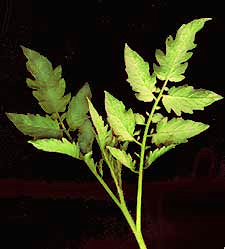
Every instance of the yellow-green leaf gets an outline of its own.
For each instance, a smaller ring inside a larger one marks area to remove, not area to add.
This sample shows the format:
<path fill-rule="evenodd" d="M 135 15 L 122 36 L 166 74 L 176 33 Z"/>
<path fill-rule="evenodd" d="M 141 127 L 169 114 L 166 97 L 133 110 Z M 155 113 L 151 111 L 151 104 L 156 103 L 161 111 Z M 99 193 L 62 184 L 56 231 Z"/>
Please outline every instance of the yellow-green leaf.
<path fill-rule="evenodd" d="M 163 81 L 168 80 L 172 82 L 177 82 L 181 81 L 186 77 L 183 75 L 188 65 L 187 60 L 190 59 L 193 53 L 188 51 L 195 48 L 197 46 L 194 43 L 195 36 L 198 31 L 203 28 L 206 21 L 211 20 L 211 18 L 202 18 L 191 21 L 189 24 L 184 24 L 178 29 L 175 40 L 170 34 L 166 41 L 166 55 L 161 50 L 157 49 L 155 55 L 158 62 L 159 66 L 155 64 L 153 65 L 154 71 L 159 79 Z"/>
<path fill-rule="evenodd" d="M 118 137 L 119 135 L 118 139 L 122 141 L 133 141 L 134 139 L 133 134 L 135 127 L 135 120 L 133 111 L 130 109 L 126 112 L 125 107 L 122 101 L 120 101 L 114 97 L 106 91 L 105 92 L 105 105 L 106 111 L 108 116 L 107 119 L 114 132 Z"/>
<path fill-rule="evenodd" d="M 27 48 L 21 46 L 24 54 L 28 60 L 26 64 L 28 70 L 33 76 L 36 79 L 34 80 L 27 78 L 26 82 L 29 87 L 33 89 L 33 96 L 38 100 L 41 107 L 46 113 L 51 114 L 57 112 L 65 112 L 66 106 L 69 102 L 71 97 L 70 93 L 64 96 L 65 90 L 65 80 L 61 77 L 62 69 L 60 65 L 53 70 L 51 62 L 45 57 L 41 55 L 37 52 Z"/>
<path fill-rule="evenodd" d="M 145 117 L 142 115 L 138 113 L 134 113 L 135 123 L 140 125 L 144 125 L 145 123 Z"/>
<path fill-rule="evenodd" d="M 145 165 L 144 169 L 146 169 L 158 158 L 176 146 L 176 144 L 172 144 L 168 146 L 166 146 L 168 147 L 164 146 L 161 148 L 157 148 L 152 152 L 151 150 L 146 157 Z"/>
<path fill-rule="evenodd" d="M 107 141 L 107 137 L 109 136 L 109 132 L 107 131 L 108 127 L 108 125 L 105 126 L 102 118 L 98 113 L 96 109 L 94 107 L 90 100 L 88 98 L 89 110 L 92 120 L 93 123 L 97 132 L 97 136 L 98 135 L 97 139 L 99 143 L 100 148 L 104 148 Z"/>
<path fill-rule="evenodd" d="M 86 98 L 88 97 L 90 100 L 92 96 L 90 88 L 88 83 L 85 83 L 84 85 L 72 99 L 69 105 L 68 110 L 66 114 L 66 120 L 71 130 L 74 130 L 79 128 L 85 121 L 88 117 L 87 114 L 89 109 L 88 108 L 88 103 Z"/>
<path fill-rule="evenodd" d="M 204 107 L 210 105 L 214 102 L 219 100 L 223 98 L 223 97 L 211 91 L 203 89 L 195 89 L 191 86 L 185 85 L 177 87 L 173 87 L 168 91 L 168 95 L 163 95 L 163 97 L 162 102 L 167 111 L 167 112 L 171 113 L 171 108 L 176 114 L 176 115 L 180 116 L 182 111 L 183 112 L 193 114 L 193 110 L 204 110 Z"/>
<path fill-rule="evenodd" d="M 21 132 L 25 135 L 34 136 L 32 137 L 39 138 L 51 138 L 49 137 L 56 138 L 60 138 L 63 136 L 63 132 L 60 128 L 58 123 L 57 120 L 53 120 L 49 115 L 44 116 L 46 117 L 40 116 L 39 114 L 33 115 L 35 114 L 24 114 L 10 113 L 6 113 L 7 116 Z"/>
<path fill-rule="evenodd" d="M 35 147 L 38 149 L 49 152 L 55 152 L 59 153 L 66 154 L 73 157 L 77 159 L 79 159 L 79 146 L 73 142 L 74 143 L 70 143 L 66 138 L 62 138 L 62 141 L 58 139 L 50 138 L 48 139 L 41 139 L 34 141 L 28 141 L 28 143 L 30 143 Z"/>
<path fill-rule="evenodd" d="M 130 170 L 135 171 L 135 161 L 132 161 L 132 158 L 130 154 L 128 152 L 128 154 L 124 151 L 122 151 L 116 148 L 109 146 L 107 146 L 107 149 L 109 149 L 110 153 L 121 163 L 130 169 Z"/>
<path fill-rule="evenodd" d="M 163 117 L 164 116 L 160 113 L 154 113 L 153 117 L 152 118 L 152 122 L 154 123 L 158 123 Z"/>
<path fill-rule="evenodd" d="M 209 128 L 209 127 L 210 126 L 200 122 L 196 122 L 191 120 L 185 120 L 181 118 L 174 118 L 168 121 L 168 117 L 165 117 L 157 124 L 156 129 L 156 133 L 152 135 L 152 142 L 156 144 L 157 146 L 162 144 L 167 146 L 173 144 L 177 144 L 184 143 L 188 142 L 187 138 L 190 138 L 199 134 Z"/>
<path fill-rule="evenodd" d="M 127 80 L 130 84 L 133 90 L 133 91 L 138 92 L 134 95 L 140 100 L 146 102 L 150 102 L 152 101 L 154 97 L 153 93 L 156 89 L 155 85 L 156 81 L 156 76 L 154 75 L 150 75 L 148 62 L 145 62 L 141 56 L 136 52 L 131 49 L 126 43 L 125 45 L 124 56 L 126 68 L 125 69 L 128 75 L 128 79 Z"/>

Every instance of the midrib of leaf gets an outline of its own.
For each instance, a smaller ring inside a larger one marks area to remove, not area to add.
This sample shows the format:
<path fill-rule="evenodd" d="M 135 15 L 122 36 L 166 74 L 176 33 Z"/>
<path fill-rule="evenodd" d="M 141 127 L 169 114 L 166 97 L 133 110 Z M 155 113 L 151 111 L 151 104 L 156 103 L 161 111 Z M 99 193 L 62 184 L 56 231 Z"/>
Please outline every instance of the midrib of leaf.
<path fill-rule="evenodd" d="M 152 118 L 160 100 L 166 87 L 168 80 L 168 74 L 166 79 L 160 92 L 153 106 L 147 122 L 146 125 L 145 129 L 141 146 L 140 163 L 139 171 L 138 184 L 137 202 L 136 215 L 136 223 L 137 231 L 141 233 L 141 205 L 142 193 L 143 175 L 143 171 L 144 159 L 146 143 L 148 132 L 152 119 Z"/>

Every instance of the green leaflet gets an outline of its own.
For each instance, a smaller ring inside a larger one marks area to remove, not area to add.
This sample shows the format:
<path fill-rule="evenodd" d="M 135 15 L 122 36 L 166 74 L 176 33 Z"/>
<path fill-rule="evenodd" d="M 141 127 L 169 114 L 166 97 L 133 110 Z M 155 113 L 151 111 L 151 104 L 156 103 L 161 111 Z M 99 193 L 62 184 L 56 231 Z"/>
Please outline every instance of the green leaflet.
<path fill-rule="evenodd" d="M 78 140 L 78 144 L 82 153 L 85 154 L 91 151 L 92 151 L 92 145 L 95 137 L 94 132 L 91 121 L 88 118 L 79 129 Z"/>
<path fill-rule="evenodd" d="M 140 125 L 144 125 L 145 123 L 145 117 L 142 115 L 138 113 L 134 113 L 135 123 Z"/>
<path fill-rule="evenodd" d="M 25 135 L 27 135 L 32 136 L 36 138 L 51 138 L 49 137 L 56 138 L 62 138 L 63 134 L 63 132 L 60 128 L 58 123 L 57 120 L 53 120 L 50 116 L 46 115 L 45 117 L 38 115 L 40 114 L 33 115 L 35 114 L 29 114 L 25 115 L 25 114 L 10 113 L 6 113 L 7 116 L 21 132 Z"/>
<path fill-rule="evenodd" d="M 186 113 L 193 114 L 193 110 L 204 110 L 204 107 L 208 106 L 214 102 L 219 100 L 223 98 L 223 97 L 213 92 L 208 90 L 200 89 L 195 90 L 192 86 L 184 85 L 185 86 L 174 87 L 174 86 L 168 91 L 168 95 L 163 95 L 163 97 L 162 102 L 168 113 L 169 112 L 170 114 L 171 108 L 176 114 L 176 115 L 180 116 L 182 111 Z"/>
<path fill-rule="evenodd" d="M 158 123 L 164 116 L 160 113 L 154 113 L 153 117 L 152 118 L 152 122 L 154 123 Z"/>
<path fill-rule="evenodd" d="M 65 96 L 63 96 L 65 92 L 65 80 L 61 77 L 62 69 L 60 65 L 53 70 L 51 62 L 45 57 L 41 55 L 37 52 L 21 46 L 24 54 L 28 60 L 26 64 L 28 70 L 33 76 L 36 80 L 28 79 L 28 77 L 26 81 L 28 86 L 33 89 L 33 96 L 38 100 L 41 107 L 46 113 L 50 114 L 58 112 L 65 112 L 66 106 L 69 102 L 71 97 L 70 93 Z"/>
<path fill-rule="evenodd" d="M 152 152 L 151 150 L 146 157 L 145 165 L 144 169 L 146 169 L 158 158 L 167 152 L 172 149 L 176 146 L 176 144 L 172 144 L 166 147 L 164 146 L 161 148 L 157 148 Z"/>
<path fill-rule="evenodd" d="M 90 100 L 92 96 L 90 88 L 88 83 L 85 83 L 84 85 L 72 99 L 69 105 L 68 110 L 66 114 L 66 120 L 71 130 L 74 130 L 79 128 L 84 122 L 88 117 L 87 115 L 88 111 L 88 103 L 86 98 L 87 96 Z"/>
<path fill-rule="evenodd" d="M 77 159 L 79 159 L 79 146 L 73 142 L 74 143 L 70 143 L 67 139 L 63 138 L 62 137 L 62 141 L 58 139 L 50 138 L 48 139 L 41 139 L 34 141 L 28 141 L 28 143 L 30 143 L 35 147 L 38 149 L 40 149 L 49 152 L 55 152 L 59 153 L 66 154 L 73 157 Z"/>
<path fill-rule="evenodd" d="M 100 148 L 102 149 L 104 148 L 107 141 L 107 136 L 108 138 L 109 132 L 106 130 L 108 129 L 108 125 L 105 126 L 101 116 L 98 113 L 89 99 L 88 100 L 89 110 L 92 120 L 93 123 L 97 132 L 98 137 L 97 138 Z"/>
<path fill-rule="evenodd" d="M 162 51 L 157 48 L 155 56 L 160 66 L 158 66 L 155 64 L 153 65 L 154 71 L 159 79 L 163 81 L 168 80 L 172 82 L 178 82 L 184 79 L 186 76 L 182 75 L 185 71 L 188 65 L 187 60 L 191 57 L 193 53 L 188 51 L 193 49 L 197 46 L 194 43 L 195 36 L 198 31 L 203 28 L 205 22 L 213 18 L 200 18 L 202 19 L 197 19 L 187 24 L 182 25 L 177 32 L 175 41 L 171 35 L 167 38 L 166 43 L 166 56 Z"/>
<path fill-rule="evenodd" d="M 114 132 L 118 137 L 119 135 L 118 139 L 121 141 L 133 141 L 134 139 L 133 134 L 135 127 L 135 120 L 134 115 L 132 109 L 127 110 L 126 112 L 124 104 L 120 101 L 118 100 L 106 91 L 105 92 L 105 106 L 108 118 L 107 119 Z"/>
<path fill-rule="evenodd" d="M 116 148 L 109 146 L 107 146 L 107 150 L 108 148 L 110 152 L 117 160 L 130 169 L 130 170 L 135 172 L 135 161 L 132 161 L 132 158 L 130 154 L 128 152 L 128 154 L 124 151 L 122 151 Z"/>
<path fill-rule="evenodd" d="M 150 75 L 149 68 L 149 64 L 143 60 L 141 56 L 140 56 L 134 51 L 126 44 L 125 45 L 124 56 L 126 68 L 125 69 L 128 75 L 128 79 L 127 80 L 130 84 L 133 90 L 133 91 L 138 92 L 134 95 L 140 100 L 146 102 L 150 102 L 152 101 L 154 97 L 153 92 L 156 91 L 155 82 L 156 84 L 156 76 L 154 75 Z"/>
<path fill-rule="evenodd" d="M 191 120 L 185 120 L 181 118 L 174 118 L 168 121 L 168 117 L 165 117 L 158 123 L 156 129 L 156 133 L 152 135 L 152 142 L 156 144 L 158 146 L 162 144 L 167 146 L 172 144 L 176 144 L 185 143 L 189 140 L 186 139 L 197 135 L 202 132 L 209 128 L 209 125 L 204 124 L 200 122 L 196 122 Z"/>

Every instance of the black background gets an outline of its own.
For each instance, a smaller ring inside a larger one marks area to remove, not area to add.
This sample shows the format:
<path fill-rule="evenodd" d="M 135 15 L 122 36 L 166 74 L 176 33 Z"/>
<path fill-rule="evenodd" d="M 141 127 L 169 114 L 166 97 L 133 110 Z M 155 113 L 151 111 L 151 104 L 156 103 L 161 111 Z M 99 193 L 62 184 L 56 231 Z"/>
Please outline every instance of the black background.
<path fill-rule="evenodd" d="M 63 73 L 67 86 L 66 92 L 71 92 L 73 96 L 83 86 L 84 82 L 89 82 L 93 95 L 92 102 L 101 115 L 105 116 L 104 103 L 104 89 L 109 92 L 118 99 L 122 100 L 127 107 L 142 113 L 152 107 L 137 101 L 127 81 L 123 55 L 125 42 L 151 65 L 155 60 L 155 48 L 165 49 L 165 39 L 170 34 L 174 36 L 178 28 L 183 24 L 202 17 L 213 17 L 211 21 L 207 22 L 202 30 L 196 34 L 196 42 L 197 46 L 186 70 L 184 83 L 200 88 L 212 90 L 224 97 L 224 17 L 220 10 L 223 6 L 215 1 L 197 5 L 196 1 L 181 2 L 169 1 L 108 1 L 104 0 L 94 1 L 50 1 L 7 0 L 1 1 L 0 38 L 0 149 L 0 179 L 12 178 L 30 180 L 41 180 L 47 182 L 57 182 L 70 180 L 90 184 L 90 188 L 100 188 L 84 163 L 64 155 L 39 151 L 25 142 L 30 139 L 18 131 L 6 117 L 4 112 L 31 113 L 37 113 L 44 114 L 26 84 L 25 79 L 29 76 L 25 66 L 26 60 L 19 45 L 23 45 L 40 53 L 45 56 L 52 62 L 53 66 L 62 65 Z M 225 158 L 224 133 L 224 100 L 216 102 L 202 111 L 194 111 L 194 115 L 184 115 L 183 117 L 209 124 L 210 128 L 205 132 L 194 138 L 190 139 L 189 143 L 180 145 L 161 158 L 149 169 L 145 171 L 144 182 L 171 182 L 192 177 L 194 167 L 198 167 L 196 179 L 203 177 L 224 177 L 223 168 Z M 60 243 L 55 244 L 46 238 L 48 242 L 48 248 L 89 248 L 78 244 L 80 237 L 88 238 L 93 235 L 92 230 L 97 230 L 96 235 L 106 230 L 103 224 L 99 231 L 95 225 L 102 222 L 96 218 L 94 222 L 81 220 L 77 221 L 78 217 L 72 217 L 72 206 L 83 217 L 99 216 L 107 203 L 94 200 L 89 202 L 80 194 L 81 200 L 59 201 L 37 201 L 20 199 L 10 200 L 2 199 L 2 207 L 21 205 L 20 210 L 34 210 L 39 205 L 38 217 L 42 217 L 43 224 L 60 223 L 58 233 L 66 221 L 81 224 L 94 227 L 89 231 L 86 227 L 73 229 L 81 231 L 74 240 L 72 231 L 68 229 L 67 234 L 68 241 L 76 241 L 74 245 L 68 245 L 62 242 L 61 247 L 57 247 Z M 131 233 L 121 220 L 123 218 L 113 203 L 109 202 L 108 212 L 104 220 L 109 227 L 109 217 L 118 215 L 119 218 L 112 221 L 114 225 L 111 232 L 115 230 L 116 226 L 123 227 L 121 233 Z M 20 214 L 13 220 L 5 218 L 13 216 L 3 208 L 3 219 L 6 224 L 37 223 L 37 219 L 29 219 Z M 40 210 L 50 210 L 54 214 L 54 204 L 63 213 L 69 212 L 68 217 L 60 218 L 58 214 L 44 217 Z M 123 176 L 126 182 L 136 183 L 137 177 L 125 168 Z M 108 234 L 100 238 L 99 248 L 105 248 Z M 156 243 L 155 248 L 176 248 L 171 245 Z M 196 240 L 192 241 L 191 248 L 197 248 Z M 40 242 L 40 247 L 47 246 L 46 241 L 41 244 L 40 240 L 35 240 Z M 106 168 L 104 176 L 109 177 L 109 173 Z M 61 237 L 53 233 L 47 236 Z M 210 176 L 209 167 L 214 168 Z M 36 244 L 29 248 L 39 248 Z M 86 206 L 86 213 L 82 205 Z M 48 231 L 55 231 L 49 227 Z M 225 199 L 220 196 L 218 200 Z M 211 215 L 210 211 L 207 218 Z"/>

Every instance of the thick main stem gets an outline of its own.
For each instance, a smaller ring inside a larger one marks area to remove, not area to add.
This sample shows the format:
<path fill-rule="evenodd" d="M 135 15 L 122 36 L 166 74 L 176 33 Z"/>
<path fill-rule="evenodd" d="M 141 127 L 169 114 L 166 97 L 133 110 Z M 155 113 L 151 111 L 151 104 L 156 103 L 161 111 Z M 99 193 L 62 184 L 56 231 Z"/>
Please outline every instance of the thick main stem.
<path fill-rule="evenodd" d="M 147 249 L 147 247 L 144 240 L 141 232 L 137 231 L 135 224 L 132 217 L 131 216 L 125 204 L 124 206 L 122 202 L 121 206 L 121 210 L 125 217 L 133 233 L 134 234 L 140 249 Z"/>
<path fill-rule="evenodd" d="M 90 166 L 89 168 L 99 181 L 102 185 L 109 195 L 117 205 L 119 207 L 127 221 L 136 239 L 140 249 L 147 249 L 146 245 L 143 238 L 142 233 L 137 231 L 136 226 L 133 219 L 128 210 L 125 202 L 123 192 L 122 190 L 118 191 L 120 199 L 120 202 L 117 198 L 105 182 L 97 173 L 98 172 L 94 171 Z"/>
<path fill-rule="evenodd" d="M 123 191 L 116 183 L 117 190 L 119 195 L 119 199 L 117 198 L 105 182 L 91 166 L 89 166 L 89 168 L 95 176 L 105 189 L 109 195 L 117 205 L 119 207 L 127 221 L 136 239 L 140 249 L 147 249 L 146 245 L 143 238 L 141 231 L 137 231 L 137 229 L 134 221 L 131 215 L 128 210 L 124 197 Z M 107 157 L 105 158 L 107 163 L 111 163 L 107 160 Z"/>

